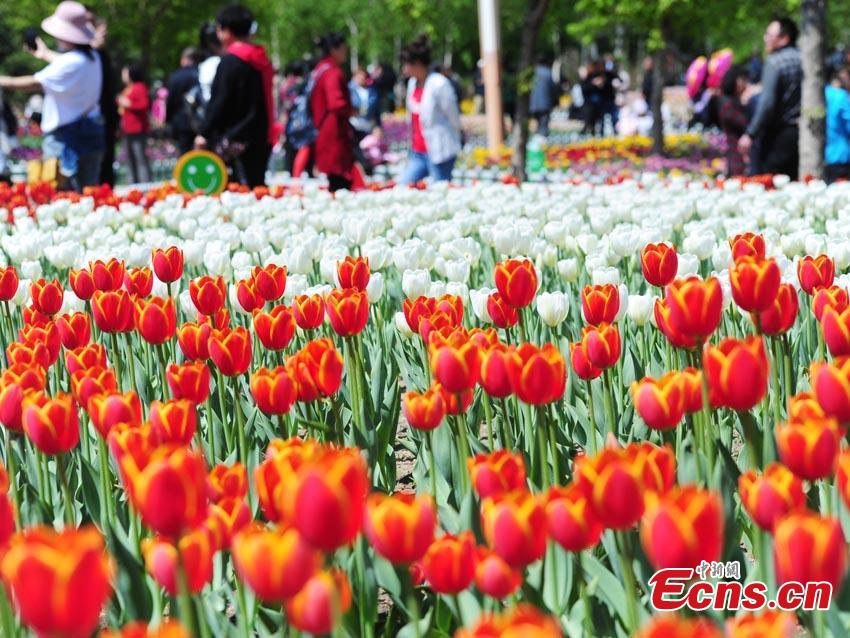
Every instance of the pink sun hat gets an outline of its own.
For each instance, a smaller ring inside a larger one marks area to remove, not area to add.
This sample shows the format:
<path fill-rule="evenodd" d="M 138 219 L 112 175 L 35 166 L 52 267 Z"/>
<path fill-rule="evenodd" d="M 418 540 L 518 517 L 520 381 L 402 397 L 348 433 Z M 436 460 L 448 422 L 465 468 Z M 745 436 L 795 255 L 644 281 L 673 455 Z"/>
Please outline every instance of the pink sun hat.
<path fill-rule="evenodd" d="M 72 44 L 83 45 L 90 44 L 95 34 L 88 17 L 88 13 L 83 4 L 72 0 L 65 0 L 58 5 L 53 15 L 42 21 L 41 27 L 46 33 L 55 38 Z"/>

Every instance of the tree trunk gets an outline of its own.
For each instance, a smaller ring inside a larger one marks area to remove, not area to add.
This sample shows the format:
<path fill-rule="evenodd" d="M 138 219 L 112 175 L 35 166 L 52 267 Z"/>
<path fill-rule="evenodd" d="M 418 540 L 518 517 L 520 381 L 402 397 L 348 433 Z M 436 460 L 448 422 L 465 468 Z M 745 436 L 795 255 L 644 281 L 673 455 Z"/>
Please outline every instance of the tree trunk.
<path fill-rule="evenodd" d="M 652 152 L 655 154 L 664 154 L 664 131 L 662 111 L 664 80 L 665 49 L 658 49 L 652 53 L 653 60 L 652 79 L 651 110 L 653 118 L 652 125 Z"/>
<path fill-rule="evenodd" d="M 825 105 L 824 92 L 825 80 L 824 57 L 826 37 L 826 0 L 802 0 L 800 47 L 803 73 L 800 126 L 799 131 L 799 173 L 801 178 L 808 175 L 822 177 L 825 140 Z"/>
<path fill-rule="evenodd" d="M 526 148 L 528 143 L 530 94 L 534 79 L 534 50 L 542 23 L 549 5 L 549 0 L 527 0 L 521 35 L 521 45 L 517 76 L 517 100 L 513 125 L 514 144 L 512 161 L 514 176 L 522 183 L 526 178 Z"/>

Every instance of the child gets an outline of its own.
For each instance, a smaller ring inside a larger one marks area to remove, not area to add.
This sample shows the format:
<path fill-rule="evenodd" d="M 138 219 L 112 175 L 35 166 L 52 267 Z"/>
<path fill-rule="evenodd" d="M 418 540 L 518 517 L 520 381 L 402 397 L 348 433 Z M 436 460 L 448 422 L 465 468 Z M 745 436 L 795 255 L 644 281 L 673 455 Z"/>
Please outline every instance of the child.
<path fill-rule="evenodd" d="M 376 126 L 372 130 L 371 134 L 366 135 L 360 143 L 360 147 L 367 159 L 373 167 L 388 163 L 392 164 L 398 161 L 398 155 L 388 152 L 388 147 L 381 128 Z"/>

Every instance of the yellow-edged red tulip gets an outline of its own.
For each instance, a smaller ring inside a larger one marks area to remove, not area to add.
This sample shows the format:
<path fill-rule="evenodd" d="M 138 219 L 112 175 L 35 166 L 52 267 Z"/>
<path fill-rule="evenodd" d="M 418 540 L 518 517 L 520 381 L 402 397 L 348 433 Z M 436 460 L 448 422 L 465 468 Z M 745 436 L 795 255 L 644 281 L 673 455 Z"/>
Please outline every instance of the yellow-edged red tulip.
<path fill-rule="evenodd" d="M 371 276 L 368 258 L 360 257 L 354 258 L 350 256 L 346 256 L 343 261 L 337 263 L 337 277 L 340 288 L 352 288 L 361 291 L 365 291 Z"/>
<path fill-rule="evenodd" d="M 833 591 L 836 596 L 844 578 L 847 564 L 847 545 L 838 519 L 825 517 L 809 511 L 792 512 L 776 524 L 773 535 L 774 559 L 777 583 L 796 582 L 804 584 L 812 582 L 826 582 L 832 585 Z"/>
<path fill-rule="evenodd" d="M 516 351 L 520 366 L 508 370 L 513 374 L 512 383 L 517 398 L 526 403 L 537 405 L 547 404 L 558 400 L 562 397 L 565 390 L 567 373 L 565 360 L 559 349 L 553 343 L 546 343 L 540 348 L 530 343 L 522 343 Z"/>
<path fill-rule="evenodd" d="M 404 395 L 401 407 L 407 421 L 415 429 L 428 431 L 437 428 L 441 423 L 446 413 L 442 392 L 438 389 L 432 387 L 424 392 L 409 391 Z"/>
<path fill-rule="evenodd" d="M 457 536 L 447 534 L 434 541 L 428 549 L 421 562 L 423 573 L 431 589 L 437 593 L 448 594 L 456 594 L 468 588 L 474 579 L 477 561 L 477 553 L 474 538 L 471 532 L 466 531 Z"/>
<path fill-rule="evenodd" d="M 779 423 L 776 428 L 776 444 L 780 459 L 795 475 L 807 480 L 814 480 L 832 476 L 835 470 L 842 434 L 838 423 L 833 417 L 811 417 Z"/>
<path fill-rule="evenodd" d="M 773 336 L 786 333 L 794 324 L 796 320 L 799 306 L 799 301 L 796 290 L 792 284 L 782 283 L 779 288 L 773 304 L 759 314 L 758 321 L 761 331 L 765 334 Z M 754 324 L 757 319 L 753 317 Z"/>
<path fill-rule="evenodd" d="M 211 375 L 210 370 L 205 362 L 198 360 L 190 360 L 180 364 L 169 364 L 166 374 L 168 384 L 173 397 L 177 399 L 187 399 L 197 404 L 205 402 L 209 396 Z"/>
<path fill-rule="evenodd" d="M 582 311 L 586 322 L 591 325 L 610 324 L 614 322 L 620 309 L 620 299 L 618 286 L 611 284 L 591 285 L 585 286 L 581 293 Z"/>
<path fill-rule="evenodd" d="M 709 399 L 713 407 L 725 407 L 740 411 L 750 410 L 766 396 L 769 379 L 769 366 L 763 338 L 758 336 L 749 336 L 743 340 L 728 338 L 721 341 L 719 345 L 706 347 L 703 353 L 703 368 L 708 380 Z"/>
<path fill-rule="evenodd" d="M 258 408 L 267 415 L 283 415 L 290 411 L 298 396 L 298 386 L 292 369 L 279 366 L 270 370 L 264 367 L 259 368 L 250 378 L 250 389 Z"/>
<path fill-rule="evenodd" d="M 471 458 L 467 459 L 467 465 L 473 486 L 478 495 L 482 499 L 514 491 L 527 490 L 526 473 L 524 462 L 520 454 L 501 449 L 488 454 L 480 453 Z"/>
<path fill-rule="evenodd" d="M 183 568 L 189 592 L 195 594 L 201 591 L 205 585 L 211 581 L 213 572 L 213 559 L 216 549 L 208 529 L 200 527 L 180 537 L 176 544 L 173 540 L 162 538 L 147 538 L 142 541 L 141 547 L 146 569 L 153 579 L 172 596 L 178 596 L 178 570 Z"/>
<path fill-rule="evenodd" d="M 772 531 L 776 523 L 791 512 L 805 508 L 805 496 L 801 479 L 780 463 L 770 463 L 761 474 L 754 469 L 743 473 L 738 480 L 739 493 L 743 508 L 754 522 L 763 530 Z"/>
<path fill-rule="evenodd" d="M 693 276 L 688 278 L 674 280 L 666 289 L 665 300 L 668 308 L 671 327 L 681 334 L 699 341 L 704 340 L 716 330 L 720 322 L 723 306 L 723 292 L 719 281 L 715 276 L 704 280 Z"/>
<path fill-rule="evenodd" d="M 559 486 L 551 487 L 545 498 L 545 505 L 549 535 L 566 550 L 570 552 L 579 552 L 594 547 L 600 542 L 603 526 L 591 507 L 587 490 L 577 483 L 571 483 L 565 487 Z"/>
<path fill-rule="evenodd" d="M 135 303 L 134 310 L 135 326 L 140 336 L 147 342 L 155 345 L 165 343 L 174 337 L 176 330 L 176 306 L 173 298 L 169 297 L 164 299 L 159 297 L 154 297 L 148 300 L 140 299 Z"/>
<path fill-rule="evenodd" d="M 281 298 L 284 294 L 286 288 L 287 278 L 287 270 L 286 266 L 278 266 L 273 264 L 269 264 L 264 267 L 255 266 L 252 271 L 252 277 L 256 289 L 264 300 L 271 301 L 275 301 Z"/>
<path fill-rule="evenodd" d="M 253 323 L 254 331 L 261 344 L 267 349 L 275 351 L 284 350 L 290 343 L 295 333 L 296 323 L 291 309 L 283 304 L 272 307 L 268 312 L 258 310 L 253 313 Z"/>
<path fill-rule="evenodd" d="M 665 243 L 650 243 L 645 246 L 641 252 L 641 267 L 644 278 L 650 285 L 662 288 L 672 282 L 676 275 L 678 268 L 678 258 L 675 248 Z"/>
<path fill-rule="evenodd" d="M 494 274 L 495 286 L 503 298 L 508 304 L 517 308 L 522 308 L 529 305 L 536 295 L 538 284 L 538 277 L 533 263 L 527 259 L 508 259 L 496 264 Z"/>
<path fill-rule="evenodd" d="M 182 278 L 184 267 L 184 255 L 182 250 L 175 246 L 171 246 L 166 249 L 157 248 L 152 250 L 152 264 L 154 272 L 159 280 L 164 283 L 171 283 Z"/>
<path fill-rule="evenodd" d="M 137 426 L 142 423 L 142 409 L 141 402 L 137 393 L 132 390 L 125 393 L 111 392 L 91 395 L 86 405 L 86 409 L 93 426 L 100 436 L 106 439 L 112 428 L 121 423 Z"/>
<path fill-rule="evenodd" d="M 150 268 L 146 267 L 131 268 L 126 271 L 124 277 L 124 288 L 134 297 L 146 297 L 150 295 L 153 287 L 153 274 Z"/>
<path fill-rule="evenodd" d="M 797 274 L 801 289 L 809 295 L 812 295 L 816 289 L 826 287 L 832 286 L 835 274 L 835 268 L 834 261 L 828 255 L 820 255 L 816 257 L 806 256 L 797 262 Z"/>
<path fill-rule="evenodd" d="M 150 406 L 150 421 L 153 432 L 160 444 L 169 444 L 190 445 L 197 428 L 197 412 L 195 403 L 187 399 L 174 399 L 165 401 L 153 401 Z"/>
<path fill-rule="evenodd" d="M 27 436 L 40 451 L 48 455 L 55 455 L 70 451 L 80 442 L 79 419 L 77 407 L 71 395 L 61 392 L 50 398 L 43 392 L 32 392 L 24 397 L 22 418 L 23 428 Z"/>
<path fill-rule="evenodd" d="M 766 255 L 766 245 L 763 235 L 750 232 L 745 232 L 734 236 L 729 240 L 729 244 L 733 260 L 737 262 L 740 258 L 749 257 L 759 259 L 764 259 Z"/>
<path fill-rule="evenodd" d="M 768 310 L 774 303 L 781 283 L 781 273 L 779 267 L 774 259 L 759 259 L 752 257 L 740 257 L 729 271 L 731 289 L 734 301 L 744 311 L 758 313 Z"/>
<path fill-rule="evenodd" d="M 435 506 L 431 495 L 418 496 L 411 494 L 400 493 L 389 495 L 376 492 L 367 497 L 364 524 L 364 532 L 370 543 L 377 553 L 394 564 L 409 564 L 421 559 L 430 546 L 434 539 L 437 518 Z"/>
<path fill-rule="evenodd" d="M 350 585 L 344 572 L 340 570 L 321 570 L 310 578 L 297 594 L 285 602 L 285 612 L 287 620 L 298 630 L 312 634 L 329 634 L 344 613 L 351 607 L 352 597 Z"/>
<path fill-rule="evenodd" d="M 367 293 L 356 289 L 334 289 L 325 297 L 325 308 L 328 319 L 334 332 L 343 337 L 353 336 L 362 332 L 368 322 L 369 312 L 369 303 Z"/>
<path fill-rule="evenodd" d="M 223 308 L 227 299 L 227 288 L 223 276 L 212 277 L 205 275 L 189 282 L 189 289 L 190 297 L 198 312 L 206 316 L 214 315 Z"/>
<path fill-rule="evenodd" d="M 683 376 L 677 371 L 672 371 L 657 379 L 646 377 L 633 383 L 631 388 L 633 403 L 637 412 L 648 426 L 653 429 L 664 430 L 675 428 L 681 421 L 685 412 L 685 388 Z"/>
<path fill-rule="evenodd" d="M 515 491 L 489 497 L 482 501 L 481 514 L 483 532 L 490 548 L 514 568 L 522 568 L 540 559 L 545 553 L 547 538 L 547 517 L 543 505 L 538 497 L 524 490 Z"/>

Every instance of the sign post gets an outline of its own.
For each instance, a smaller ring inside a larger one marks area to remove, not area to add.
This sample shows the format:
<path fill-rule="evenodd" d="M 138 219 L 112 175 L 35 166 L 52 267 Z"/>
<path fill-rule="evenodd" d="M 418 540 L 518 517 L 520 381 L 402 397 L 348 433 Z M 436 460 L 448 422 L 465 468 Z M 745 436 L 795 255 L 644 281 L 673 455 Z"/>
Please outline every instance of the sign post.
<path fill-rule="evenodd" d="M 186 153 L 179 158 L 173 172 L 173 177 L 180 191 L 186 193 L 201 193 L 205 195 L 213 195 L 221 193 L 226 187 L 228 180 L 227 168 L 222 159 L 217 155 L 211 152 L 203 150 L 194 150 Z"/>
<path fill-rule="evenodd" d="M 500 38 L 499 5 L 498 0 L 478 0 L 479 26 L 479 34 L 481 46 L 481 56 L 484 64 L 482 74 L 484 84 L 486 129 L 488 149 L 491 157 L 497 158 L 503 143 L 503 122 L 500 63 Z"/>

